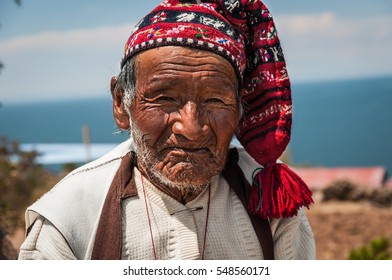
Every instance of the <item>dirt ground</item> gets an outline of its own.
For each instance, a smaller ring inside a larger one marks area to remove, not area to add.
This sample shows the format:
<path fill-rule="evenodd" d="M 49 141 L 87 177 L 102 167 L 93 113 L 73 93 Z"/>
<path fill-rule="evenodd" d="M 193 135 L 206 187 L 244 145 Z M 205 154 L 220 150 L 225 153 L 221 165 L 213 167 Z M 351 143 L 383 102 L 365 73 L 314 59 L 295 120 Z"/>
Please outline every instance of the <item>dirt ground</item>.
<path fill-rule="evenodd" d="M 343 260 L 348 258 L 351 249 L 356 249 L 367 244 L 372 240 L 383 236 L 389 239 L 390 245 L 390 252 L 392 255 L 392 208 L 379 208 L 365 202 L 343 202 L 335 201 L 323 202 L 315 196 L 315 203 L 307 213 L 308 218 L 311 224 L 313 232 L 315 236 L 317 249 L 317 259 L 328 260 Z"/>

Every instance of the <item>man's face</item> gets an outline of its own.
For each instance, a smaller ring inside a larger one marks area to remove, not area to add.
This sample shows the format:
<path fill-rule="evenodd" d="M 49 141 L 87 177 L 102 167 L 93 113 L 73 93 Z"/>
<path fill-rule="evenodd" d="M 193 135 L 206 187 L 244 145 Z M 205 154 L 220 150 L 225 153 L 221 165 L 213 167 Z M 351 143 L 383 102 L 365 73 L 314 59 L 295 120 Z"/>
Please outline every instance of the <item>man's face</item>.
<path fill-rule="evenodd" d="M 136 96 L 130 108 L 132 128 L 132 133 L 137 149 L 139 168 L 154 184 L 177 188 L 204 186 L 208 184 L 211 178 L 222 170 L 226 161 L 229 144 L 238 124 L 239 116 L 239 107 L 236 96 L 237 86 L 237 79 L 233 68 L 229 62 L 214 53 L 175 46 L 148 50 L 138 55 L 136 62 L 137 67 L 136 80 Z"/>

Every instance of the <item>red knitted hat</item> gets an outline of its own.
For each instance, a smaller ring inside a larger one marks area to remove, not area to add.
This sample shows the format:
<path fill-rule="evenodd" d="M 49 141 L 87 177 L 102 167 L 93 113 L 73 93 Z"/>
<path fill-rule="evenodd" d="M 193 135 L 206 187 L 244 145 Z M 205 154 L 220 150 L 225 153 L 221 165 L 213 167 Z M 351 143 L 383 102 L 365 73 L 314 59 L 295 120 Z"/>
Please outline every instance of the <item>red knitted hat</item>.
<path fill-rule="evenodd" d="M 121 66 L 133 55 L 144 50 L 164 46 L 182 46 L 206 50 L 216 53 L 229 61 L 236 71 L 241 85 L 241 96 L 244 106 L 244 113 L 236 133 L 237 138 L 247 151 L 264 169 L 256 174 L 250 193 L 249 209 L 263 217 L 277 218 L 295 216 L 300 206 L 308 206 L 312 203 L 311 192 L 303 181 L 285 165 L 275 163 L 288 144 L 290 139 L 292 105 L 290 83 L 281 46 L 271 14 L 265 5 L 259 0 L 165 0 L 138 23 L 127 41 Z"/>

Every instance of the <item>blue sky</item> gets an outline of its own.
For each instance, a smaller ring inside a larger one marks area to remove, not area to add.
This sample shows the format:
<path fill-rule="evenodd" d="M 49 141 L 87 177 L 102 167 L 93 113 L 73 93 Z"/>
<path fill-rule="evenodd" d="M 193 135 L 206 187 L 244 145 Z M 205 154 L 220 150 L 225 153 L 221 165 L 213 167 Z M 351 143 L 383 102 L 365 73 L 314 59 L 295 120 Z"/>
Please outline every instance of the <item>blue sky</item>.
<path fill-rule="evenodd" d="M 6 65 L 0 75 L 0 102 L 11 102 L 104 96 L 109 94 L 109 79 L 118 73 L 124 44 L 134 24 L 161 1 L 159 0 L 97 1 L 76 1 L 22 0 L 22 6 L 16 6 L 12 0 L 0 0 L 0 60 Z M 290 76 L 293 83 L 387 75 L 392 75 L 392 0 L 334 0 L 322 1 L 300 0 L 296 1 L 284 0 L 267 0 L 266 3 L 274 16 L 286 57 Z"/>

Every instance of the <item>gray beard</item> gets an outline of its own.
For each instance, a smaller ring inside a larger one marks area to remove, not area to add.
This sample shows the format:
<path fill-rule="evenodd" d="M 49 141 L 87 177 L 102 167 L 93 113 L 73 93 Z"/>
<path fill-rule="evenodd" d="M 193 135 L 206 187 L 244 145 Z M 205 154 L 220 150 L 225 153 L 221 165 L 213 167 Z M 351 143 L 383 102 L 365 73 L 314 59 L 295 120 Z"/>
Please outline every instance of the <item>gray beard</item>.
<path fill-rule="evenodd" d="M 158 159 L 153 157 L 150 150 L 143 144 L 142 136 L 140 130 L 135 127 L 135 125 L 132 125 L 129 131 L 130 136 L 133 138 L 133 148 L 137 155 L 139 163 L 141 163 L 147 174 L 152 181 L 158 182 L 162 185 L 172 189 L 176 189 L 180 191 L 186 196 L 191 196 L 199 194 L 208 186 L 208 184 L 196 185 L 189 183 L 189 179 L 184 180 L 184 182 L 174 182 L 170 180 L 156 168 L 159 163 Z"/>

